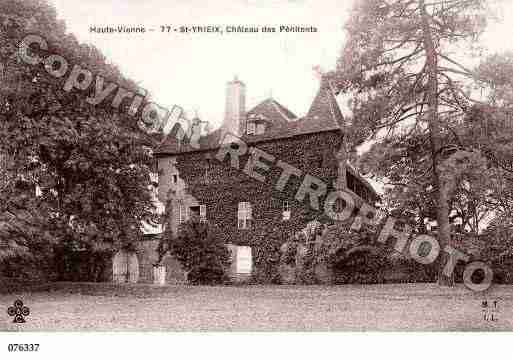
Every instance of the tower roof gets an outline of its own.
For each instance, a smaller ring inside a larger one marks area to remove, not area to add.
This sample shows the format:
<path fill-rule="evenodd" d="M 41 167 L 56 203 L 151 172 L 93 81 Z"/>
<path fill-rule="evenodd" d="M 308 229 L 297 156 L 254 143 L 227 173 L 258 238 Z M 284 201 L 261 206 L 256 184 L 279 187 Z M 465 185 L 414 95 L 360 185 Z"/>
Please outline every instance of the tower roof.
<path fill-rule="evenodd" d="M 305 117 L 320 127 L 342 126 L 343 122 L 343 116 L 338 105 L 336 98 L 337 93 L 331 84 L 329 78 L 324 74 L 321 79 L 321 84 L 319 90 L 312 103 L 308 112 Z"/>

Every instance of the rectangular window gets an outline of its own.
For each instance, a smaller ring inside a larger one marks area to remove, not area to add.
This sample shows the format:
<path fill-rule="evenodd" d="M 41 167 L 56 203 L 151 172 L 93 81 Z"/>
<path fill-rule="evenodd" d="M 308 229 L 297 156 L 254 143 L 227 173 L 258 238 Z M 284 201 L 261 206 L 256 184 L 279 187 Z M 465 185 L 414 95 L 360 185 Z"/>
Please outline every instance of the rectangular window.
<path fill-rule="evenodd" d="M 173 174 L 172 176 L 172 180 L 175 185 L 178 181 L 178 176 L 177 174 Z"/>
<path fill-rule="evenodd" d="M 265 124 L 263 123 L 259 123 L 256 127 L 256 134 L 259 135 L 264 134 L 265 130 Z"/>
<path fill-rule="evenodd" d="M 189 210 L 188 214 L 191 216 L 194 216 L 199 217 L 200 215 L 200 206 L 191 206 L 190 208 L 189 206 Z"/>
<path fill-rule="evenodd" d="M 207 219 L 207 206 L 203 204 L 200 204 L 202 205 L 187 207 L 186 215 L 187 219 L 187 220 L 191 218 L 193 216 L 200 219 L 201 222 L 205 222 Z"/>
<path fill-rule="evenodd" d="M 289 202 L 288 201 L 284 201 L 283 203 L 283 207 L 282 216 L 283 216 L 282 220 L 285 221 L 290 220 L 291 213 L 290 206 Z"/>
<path fill-rule="evenodd" d="M 179 223 L 183 223 L 187 220 L 186 211 L 185 207 L 181 204 L 179 204 L 178 211 L 178 215 Z"/>
<path fill-rule="evenodd" d="M 370 198 L 368 189 L 364 187 L 363 192 L 363 199 L 368 203 L 370 203 Z"/>
<path fill-rule="evenodd" d="M 247 125 L 247 134 L 250 135 L 254 135 L 255 133 L 255 123 L 253 122 L 249 122 Z"/>
<path fill-rule="evenodd" d="M 363 199 L 362 187 L 360 183 L 356 182 L 355 187 L 355 192 L 359 197 Z"/>
<path fill-rule="evenodd" d="M 347 188 L 353 192 L 356 193 L 355 182 L 355 177 L 349 172 L 348 171 L 346 176 L 347 178 Z"/>
<path fill-rule="evenodd" d="M 200 219 L 202 222 L 206 222 L 206 205 L 200 205 Z"/>
<path fill-rule="evenodd" d="M 189 207 L 189 210 L 188 215 L 189 215 L 188 219 L 191 217 L 189 216 L 194 216 L 200 219 L 201 222 L 205 222 L 206 220 L 206 205 L 199 205 L 197 206 L 193 206 Z"/>
<path fill-rule="evenodd" d="M 250 202 L 239 202 L 238 209 L 238 228 L 241 229 L 250 229 L 252 226 L 252 207 Z"/>
<path fill-rule="evenodd" d="M 206 184 L 210 183 L 211 170 L 212 166 L 211 162 L 212 161 L 208 160 L 206 162 L 206 167 L 204 168 L 203 177 L 203 182 Z"/>

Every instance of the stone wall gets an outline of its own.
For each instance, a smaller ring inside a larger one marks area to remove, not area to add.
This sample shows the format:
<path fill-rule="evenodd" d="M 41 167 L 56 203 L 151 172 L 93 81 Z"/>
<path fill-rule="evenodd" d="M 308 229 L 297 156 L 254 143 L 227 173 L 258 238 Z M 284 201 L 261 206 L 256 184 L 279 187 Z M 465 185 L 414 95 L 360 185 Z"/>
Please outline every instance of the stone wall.
<path fill-rule="evenodd" d="M 224 243 L 239 246 L 248 246 L 253 248 L 255 265 L 253 276 L 260 278 L 263 272 L 270 282 L 276 277 L 269 264 L 264 264 L 265 258 L 272 255 L 280 245 L 292 235 L 304 228 L 309 221 L 316 220 L 327 225 L 334 223 L 324 212 L 324 202 L 326 195 L 320 197 L 318 209 L 312 208 L 310 195 L 306 194 L 303 200 L 296 199 L 299 188 L 307 175 L 320 179 L 327 185 L 326 194 L 337 189 L 348 190 L 346 180 L 346 160 L 343 137 L 339 131 L 327 131 L 318 133 L 261 141 L 248 145 L 273 156 L 275 161 L 260 160 L 270 166 L 269 170 L 255 170 L 266 178 L 261 182 L 248 175 L 245 170 L 250 154 L 240 156 L 238 168 L 232 167 L 230 155 L 226 155 L 222 162 L 217 157 L 220 149 L 202 150 L 177 154 L 172 156 L 164 155 L 158 158 L 159 176 L 159 199 L 172 207 L 171 220 L 171 229 L 176 232 L 179 222 L 178 207 L 183 206 L 204 206 L 206 210 L 206 219 L 210 224 L 219 228 Z M 251 202 L 253 226 L 249 229 L 238 229 L 238 206 L 240 202 Z M 295 167 L 301 171 L 300 176 L 292 175 L 283 190 L 277 190 L 278 180 L 284 171 L 279 162 Z M 291 211 L 289 220 L 283 219 L 283 206 L 286 201 Z M 357 208 L 361 205 L 362 199 L 355 192 L 347 191 L 352 194 Z M 173 179 L 174 175 L 178 175 L 178 182 Z"/>
<path fill-rule="evenodd" d="M 339 132 L 324 132 L 321 133 L 297 136 L 276 141 L 259 142 L 255 147 L 274 156 L 276 161 L 280 160 L 301 170 L 304 174 L 299 178 L 293 175 L 283 191 L 277 191 L 275 186 L 283 170 L 272 163 L 269 171 L 261 173 L 266 175 L 266 181 L 262 183 L 248 176 L 243 169 L 250 155 L 241 156 L 238 170 L 230 166 L 230 159 L 228 155 L 224 162 L 219 162 L 215 157 L 218 150 L 202 151 L 177 155 L 174 164 L 185 184 L 185 189 L 198 203 L 206 206 L 206 217 L 208 221 L 222 229 L 225 243 L 241 245 L 250 245 L 254 233 L 263 226 L 281 225 L 284 201 L 288 202 L 291 210 L 290 227 L 297 231 L 303 228 L 309 221 L 316 219 L 327 222 L 331 221 L 323 212 L 323 199 L 321 197 L 319 211 L 311 208 L 309 195 L 301 202 L 296 201 L 295 195 L 306 173 L 321 179 L 328 185 L 328 192 L 333 190 L 338 176 L 338 162 L 336 156 L 342 142 L 342 137 Z M 237 229 L 238 202 L 251 202 L 254 223 L 252 229 L 247 230 Z M 166 173 L 170 171 L 168 158 L 160 158 L 159 167 L 164 174 L 159 183 L 159 187 L 168 188 Z"/>

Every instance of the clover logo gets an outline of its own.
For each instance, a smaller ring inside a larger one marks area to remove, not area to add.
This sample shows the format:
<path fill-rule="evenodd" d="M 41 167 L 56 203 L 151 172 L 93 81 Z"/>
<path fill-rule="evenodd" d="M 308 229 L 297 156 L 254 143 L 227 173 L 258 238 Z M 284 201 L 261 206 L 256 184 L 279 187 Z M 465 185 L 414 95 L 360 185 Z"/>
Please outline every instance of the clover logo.
<path fill-rule="evenodd" d="M 29 315 L 30 313 L 30 309 L 26 306 L 24 306 L 24 304 L 22 300 L 19 299 L 14 301 L 13 306 L 9 307 L 7 311 L 8 315 L 14 317 L 13 322 L 14 323 L 25 323 L 25 317 Z"/>

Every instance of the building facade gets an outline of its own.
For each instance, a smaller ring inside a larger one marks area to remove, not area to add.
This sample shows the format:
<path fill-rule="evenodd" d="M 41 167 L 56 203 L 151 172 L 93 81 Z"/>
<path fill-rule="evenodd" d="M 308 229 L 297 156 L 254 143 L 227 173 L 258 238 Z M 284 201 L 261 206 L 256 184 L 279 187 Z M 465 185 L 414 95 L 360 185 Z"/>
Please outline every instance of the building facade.
<path fill-rule="evenodd" d="M 376 191 L 348 164 L 343 130 L 344 120 L 336 100 L 336 93 L 327 79 L 323 78 L 318 92 L 306 115 L 300 119 L 273 98 L 269 98 L 249 110 L 245 109 L 246 85 L 237 79 L 227 84 L 225 118 L 221 128 L 201 137 L 197 145 L 193 146 L 185 140 L 180 141 L 172 134 L 156 151 L 159 175 L 158 192 L 159 200 L 171 209 L 168 222 L 175 233 L 179 225 L 195 214 L 221 229 L 225 243 L 237 246 L 251 246 L 253 238 L 264 228 L 279 227 L 286 223 L 292 232 L 302 230 L 309 221 L 316 220 L 325 223 L 332 221 L 324 213 L 324 202 L 326 194 L 336 189 L 342 189 L 354 195 L 357 205 L 363 202 L 374 204 L 377 199 Z M 226 144 L 226 138 L 239 138 L 229 148 Z"/>

